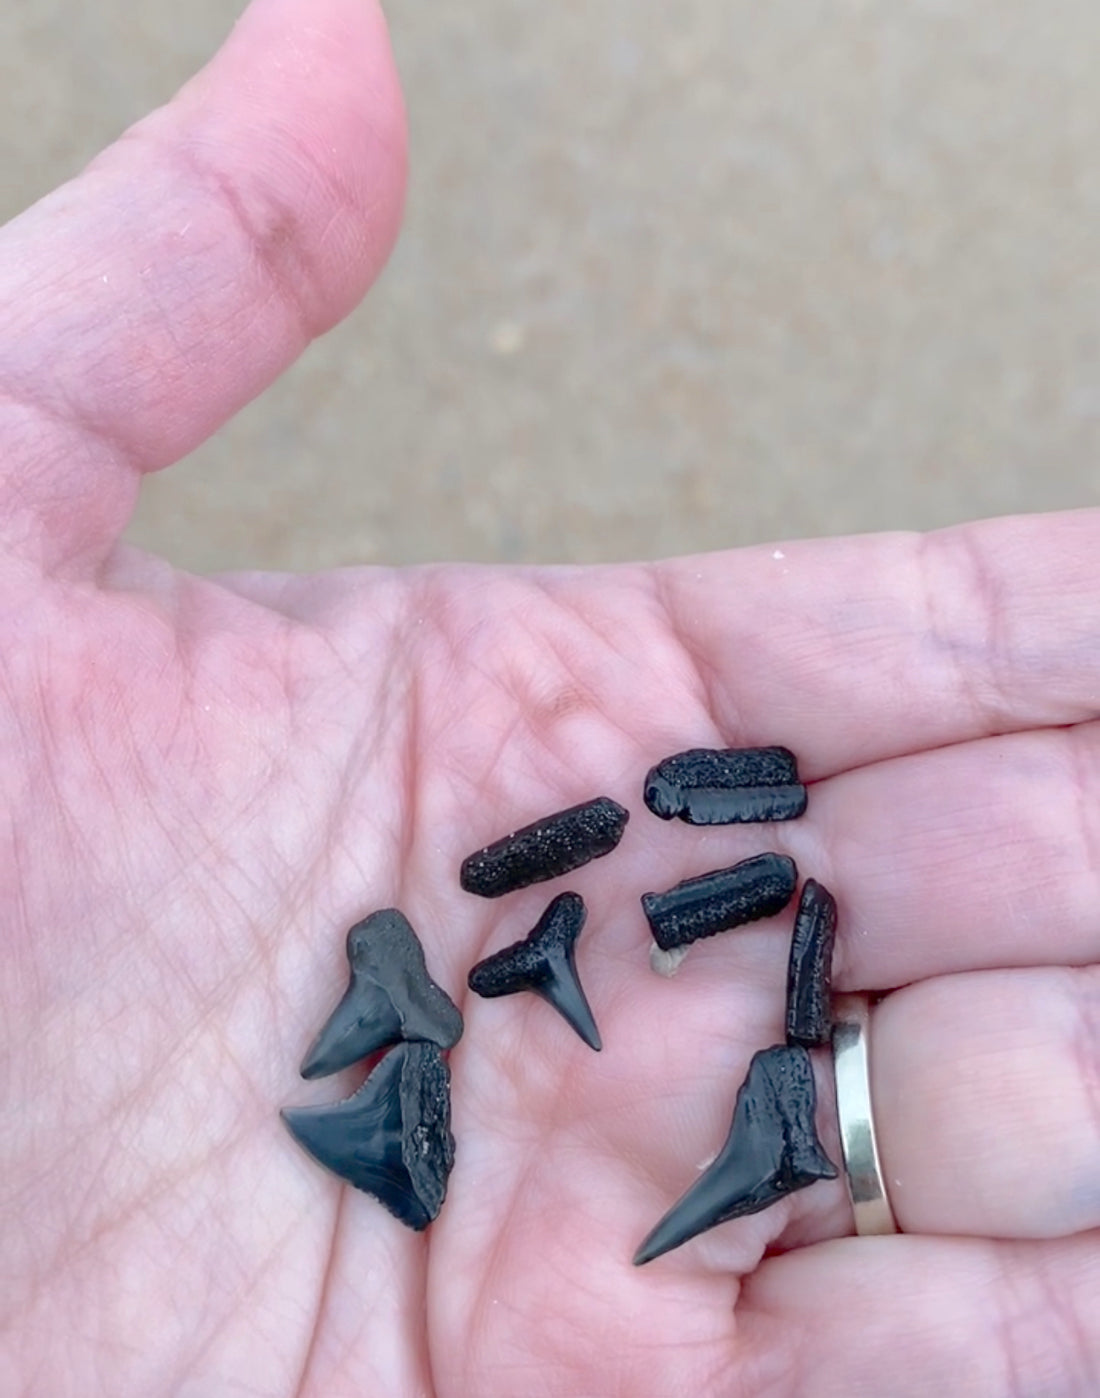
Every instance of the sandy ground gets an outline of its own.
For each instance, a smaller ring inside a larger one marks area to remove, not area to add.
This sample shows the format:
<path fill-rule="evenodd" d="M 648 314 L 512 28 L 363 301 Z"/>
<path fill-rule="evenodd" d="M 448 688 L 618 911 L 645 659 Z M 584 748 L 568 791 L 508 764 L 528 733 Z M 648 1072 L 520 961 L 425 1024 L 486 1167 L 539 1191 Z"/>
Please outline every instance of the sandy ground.
<path fill-rule="evenodd" d="M 185 464 L 147 483 L 130 537 L 196 569 L 462 558 L 552 561 L 645 557 L 804 534 L 934 525 L 982 515 L 1095 502 L 1100 481 L 1100 8 L 1091 0 L 977 0 L 964 7 L 937 0 L 568 0 L 549 6 L 512 0 L 396 0 L 388 9 L 411 116 L 413 176 L 406 231 L 370 302 Z M 8 217 L 66 176 L 203 62 L 231 26 L 238 8 L 226 1 L 9 0 L 0 9 L 0 216 Z"/>

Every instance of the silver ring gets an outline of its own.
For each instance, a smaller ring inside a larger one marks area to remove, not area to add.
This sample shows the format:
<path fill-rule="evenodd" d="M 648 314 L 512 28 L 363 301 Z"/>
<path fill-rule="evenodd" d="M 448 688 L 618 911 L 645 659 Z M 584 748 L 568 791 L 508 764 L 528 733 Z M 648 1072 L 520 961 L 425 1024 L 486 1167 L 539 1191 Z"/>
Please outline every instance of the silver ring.
<path fill-rule="evenodd" d="M 871 1099 L 868 1050 L 870 1002 L 864 994 L 837 997 L 834 1008 L 834 1025 L 832 1039 L 838 1120 L 849 1193 L 855 1217 L 855 1231 L 860 1236 L 890 1234 L 899 1231 L 888 1197 L 877 1145 Z"/>

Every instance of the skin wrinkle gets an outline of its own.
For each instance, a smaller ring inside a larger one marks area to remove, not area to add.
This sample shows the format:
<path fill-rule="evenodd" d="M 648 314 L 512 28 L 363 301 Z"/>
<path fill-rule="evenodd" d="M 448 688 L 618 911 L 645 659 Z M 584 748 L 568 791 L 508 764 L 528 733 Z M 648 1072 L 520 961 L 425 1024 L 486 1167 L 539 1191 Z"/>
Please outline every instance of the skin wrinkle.
<path fill-rule="evenodd" d="M 993 716 L 988 707 L 978 700 L 973 672 L 974 647 L 960 643 L 955 637 L 945 610 L 953 607 L 956 594 L 965 595 L 965 586 L 954 587 L 954 581 L 960 548 L 954 543 L 917 536 L 914 542 L 915 564 L 920 583 L 921 605 L 924 617 L 924 633 L 941 658 L 951 664 L 951 692 L 965 701 L 977 729 L 984 733 Z M 977 596 L 984 606 L 989 605 L 984 590 L 985 570 L 980 561 L 980 548 L 964 543 L 962 549 L 969 576 L 978 583 Z M 987 612 L 984 625 L 985 643 L 981 649 L 988 659 L 992 621 Z M 942 579 L 951 576 L 952 585 L 944 590 Z M 941 590 L 946 598 L 946 607 L 941 601 Z M 992 731 L 998 731 L 998 725 L 994 722 Z"/>
<path fill-rule="evenodd" d="M 164 1188 L 145 1198 L 138 1212 L 132 1209 L 100 1222 L 94 1231 L 72 1252 L 71 1261 L 77 1262 L 102 1249 L 104 1242 L 115 1234 L 131 1228 L 139 1216 L 151 1219 L 153 1206 L 163 1197 L 175 1192 L 208 1162 L 198 1161 L 165 1184 Z M 218 1153 L 232 1156 L 236 1148 L 236 1141 L 227 1141 Z M 41 1283 L 30 1295 L 24 1305 L 24 1310 L 34 1304 L 42 1288 Z M 185 1238 L 168 1239 L 169 1244 L 181 1245 L 187 1242 Z M 135 1347 L 135 1353 L 145 1353 L 141 1347 Z"/>
<path fill-rule="evenodd" d="M 300 224 L 298 210 L 274 196 L 269 186 L 263 197 L 272 202 L 257 215 L 246 207 L 246 197 L 238 179 L 225 175 L 214 161 L 203 159 L 201 141 L 180 142 L 173 132 L 173 139 L 166 142 L 159 129 L 161 112 L 131 128 L 114 148 L 120 153 L 125 145 L 140 147 L 149 145 L 156 163 L 166 160 L 185 174 L 187 184 L 194 193 L 196 206 L 201 207 L 211 199 L 228 215 L 231 225 L 240 236 L 246 260 L 259 270 L 294 329 L 292 354 L 294 358 L 327 327 L 327 318 L 321 314 L 309 289 L 320 287 L 325 279 L 304 255 L 305 240 L 299 236 Z"/>
<path fill-rule="evenodd" d="M 296 1398 L 309 1398 L 308 1379 L 314 1363 L 332 1285 L 347 1192 L 346 1186 L 338 1190 L 329 1236 L 326 1259 L 317 1293 L 317 1304 L 303 1350 L 303 1358 L 292 1391 Z"/>
<path fill-rule="evenodd" d="M 1100 966 L 1066 971 L 1070 987 L 1074 1013 L 1070 1034 L 1070 1053 L 1076 1072 L 1083 1087 L 1086 1103 L 1091 1115 L 1092 1135 L 1097 1147 L 1096 1156 L 1100 1162 Z M 1093 1175 L 1094 1213 L 1100 1215 L 1100 1209 L 1095 1208 L 1096 1201 L 1100 1201 L 1100 1167 Z"/>
<path fill-rule="evenodd" d="M 728 718 L 718 719 L 720 707 L 717 701 L 718 678 L 711 663 L 705 662 L 701 653 L 697 652 L 682 621 L 677 603 L 672 594 L 671 585 L 672 571 L 667 564 L 657 563 L 647 567 L 647 571 L 654 584 L 654 596 L 670 633 L 679 643 L 689 663 L 690 672 L 694 677 L 699 691 L 698 704 L 714 726 L 715 733 L 742 733 L 743 725 L 735 709 Z M 730 696 L 724 695 L 724 701 L 733 702 Z"/>
<path fill-rule="evenodd" d="M 1100 816 L 1096 811 L 1096 803 L 1088 798 L 1087 784 L 1089 775 L 1100 776 L 1100 725 L 1086 721 L 1070 729 L 1072 737 L 1068 745 L 1068 754 L 1073 776 L 1073 799 L 1077 816 L 1076 827 L 1082 844 L 1083 862 L 1082 867 L 1096 871 L 1100 880 Z M 1096 942 L 1096 959 L 1100 962 L 1100 934 Z M 1089 738 L 1093 740 L 1091 750 L 1088 742 Z"/>
<path fill-rule="evenodd" d="M 227 1326 L 238 1318 L 238 1312 L 244 1307 L 244 1303 L 259 1289 L 273 1263 L 287 1247 L 294 1230 L 289 1228 L 271 1247 L 258 1257 L 251 1268 L 239 1268 L 244 1274 L 235 1287 L 234 1307 L 221 1317 L 214 1317 L 205 1335 L 199 1342 L 199 1348 L 186 1368 L 192 1372 L 198 1369 L 200 1361 L 208 1356 Z"/>
<path fill-rule="evenodd" d="M 1095 1394 L 1100 1376 L 1100 1365 L 1094 1357 L 1096 1348 L 1091 1342 L 1072 1288 L 1054 1278 L 1046 1260 L 1040 1257 L 1035 1268 L 1039 1304 L 1033 1309 L 1032 1314 L 1045 1312 L 1055 1317 L 1059 1338 L 1051 1347 L 1062 1359 L 1067 1370 L 1076 1372 L 1071 1380 L 1082 1394 Z"/>
<path fill-rule="evenodd" d="M 530 627 L 523 626 L 525 644 L 544 657 L 550 653 L 557 661 L 562 674 L 542 683 L 537 694 L 531 691 L 529 667 L 514 665 L 501 672 L 499 678 L 489 671 L 488 678 L 504 683 L 518 715 L 523 715 L 505 737 L 510 740 L 521 727 L 526 727 L 536 748 L 550 758 L 564 779 L 563 791 L 573 785 L 576 770 L 570 757 L 560 751 L 558 721 L 599 711 L 598 691 L 588 673 L 582 673 L 575 658 L 579 648 L 572 639 L 578 623 L 596 641 L 595 655 L 612 654 L 625 664 L 632 659 L 611 629 L 599 625 L 595 616 L 554 585 L 555 574 L 548 570 L 527 570 L 523 581 L 531 583 L 538 598 L 553 608 L 556 618 L 564 618 L 569 625 L 563 627 L 557 619 L 552 624 L 539 618 L 537 643 L 530 640 Z M 598 713 L 599 721 L 614 728 L 636 748 L 637 740 L 613 714 Z M 568 700 L 560 714 L 555 701 L 548 705 L 539 698 L 550 690 L 558 695 L 575 696 L 575 700 Z M 549 781 L 551 774 L 542 766 L 538 767 L 542 780 Z M 563 633 L 570 638 L 568 650 L 561 638 Z"/>
<path fill-rule="evenodd" d="M 1087 1363 L 1089 1348 L 1078 1328 L 1071 1304 L 1060 1290 L 1051 1288 L 1041 1256 L 1026 1257 L 1027 1269 L 1020 1273 L 1010 1264 L 1023 1257 L 1023 1249 L 1010 1247 L 998 1252 L 990 1245 L 992 1270 L 995 1274 L 993 1292 L 996 1303 L 994 1329 L 1003 1358 L 1003 1391 L 1006 1398 L 1030 1398 L 1049 1391 L 1047 1385 L 1050 1373 L 1034 1373 L 1034 1351 L 1027 1352 L 1024 1345 L 1035 1342 L 1034 1317 L 1037 1311 L 1056 1318 L 1061 1343 L 1047 1343 L 1048 1354 L 1060 1354 L 1063 1377 L 1071 1362 L 1069 1347 L 1063 1343 L 1067 1339 L 1074 1345 L 1077 1358 Z"/>
<path fill-rule="evenodd" d="M 493 1298 L 491 1294 L 497 1277 L 497 1272 L 509 1240 L 510 1226 L 529 1187 L 531 1174 L 535 1166 L 532 1156 L 528 1155 L 521 1170 L 511 1189 L 495 1239 L 486 1257 L 477 1299 L 470 1307 L 471 1318 L 482 1317 L 485 1322 L 490 1317 Z M 448 1355 L 434 1353 L 434 1347 L 430 1346 L 429 1351 L 432 1373 L 436 1372 L 440 1362 L 446 1364 Z M 467 1358 L 471 1368 L 477 1368 L 472 1355 Z M 431 1284 L 432 1274 L 429 1268 L 429 1298 L 432 1290 Z M 491 1329 L 487 1323 L 483 1326 L 487 1332 Z"/>
<path fill-rule="evenodd" d="M 203 1021 L 193 1025 L 184 1037 L 179 1040 L 173 1055 L 158 1067 L 154 1064 L 154 1079 L 135 1088 L 133 1093 L 129 1095 L 129 1102 L 132 1107 L 141 1099 L 142 1095 L 149 1092 L 155 1083 L 156 1075 L 171 1076 L 175 1074 L 179 1062 L 184 1061 L 189 1050 L 189 1042 L 202 1027 Z M 127 1103 L 125 1098 L 112 1104 L 112 1110 L 116 1111 Z M 119 1123 L 120 1129 L 125 1119 Z M 194 1167 L 188 1167 L 189 1172 Z"/>
<path fill-rule="evenodd" d="M 49 472 L 56 471 L 58 462 L 72 451 L 74 442 L 85 448 L 100 448 L 104 463 L 122 468 L 121 476 L 128 470 L 137 474 L 136 459 L 122 439 L 102 424 L 89 419 L 87 412 L 61 397 L 55 402 L 41 392 L 46 383 L 60 388 L 60 380 L 35 378 L 16 387 L 10 374 L 6 374 L 5 386 L 0 396 L 0 413 L 7 407 L 32 417 L 36 424 L 35 438 L 44 444 L 56 441 Z M 29 503 L 34 498 L 25 479 L 10 478 L 5 471 L 3 477 L 5 488 L 14 490 Z M 58 499 L 71 500 L 68 489 L 58 492 Z M 136 500 L 136 485 L 130 501 Z M 66 486 L 71 483 L 67 473 Z M 106 548 L 114 545 L 112 538 Z"/>

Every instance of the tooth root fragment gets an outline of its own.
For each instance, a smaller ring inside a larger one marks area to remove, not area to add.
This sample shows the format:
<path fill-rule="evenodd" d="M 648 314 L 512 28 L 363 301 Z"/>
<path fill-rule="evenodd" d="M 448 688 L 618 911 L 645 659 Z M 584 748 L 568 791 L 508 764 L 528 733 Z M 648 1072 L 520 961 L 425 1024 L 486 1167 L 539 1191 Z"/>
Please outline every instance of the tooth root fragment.
<path fill-rule="evenodd" d="M 806 788 L 799 781 L 795 756 L 783 746 L 739 749 L 691 749 L 668 757 L 648 771 L 644 787 L 644 801 L 650 811 L 664 819 L 678 817 L 689 824 L 704 825 L 789 820 L 803 815 L 807 802 Z"/>
<path fill-rule="evenodd" d="M 837 921 L 837 908 L 835 900 L 826 888 L 815 880 L 808 879 L 804 885 L 795 922 L 789 958 L 786 1016 L 786 1036 L 788 1044 L 797 1044 L 809 1048 L 830 1043 L 832 1027 L 831 998 L 831 973 Z"/>
<path fill-rule="evenodd" d="M 779 1045 L 756 1053 L 738 1094 L 729 1135 L 717 1158 L 647 1236 L 634 1257 L 635 1265 L 643 1265 L 721 1223 L 755 1213 L 819 1179 L 835 1179 L 837 1172 L 819 1143 L 814 1122 L 816 1091 L 808 1053 L 803 1048 Z"/>
<path fill-rule="evenodd" d="M 629 812 L 608 797 L 600 797 L 536 821 L 470 855 L 461 865 L 460 880 L 463 890 L 488 898 L 495 898 L 538 882 L 558 877 L 614 850 L 619 842 L 629 817 Z"/>
<path fill-rule="evenodd" d="M 676 973 L 688 954 L 690 947 L 685 945 L 672 948 L 665 951 L 654 942 L 650 942 L 649 957 L 651 969 L 657 974 L 665 978 L 672 978 Z"/>
<path fill-rule="evenodd" d="M 778 913 L 790 902 L 797 883 L 797 870 L 792 858 L 774 853 L 764 853 L 743 861 L 731 867 L 686 880 L 663 892 L 643 894 L 641 902 L 655 941 L 662 950 L 669 950 Z"/>
<path fill-rule="evenodd" d="M 599 1032 L 576 970 L 575 947 L 586 918 L 585 904 L 578 894 L 566 892 L 553 899 L 527 938 L 484 959 L 472 968 L 468 977 L 469 988 L 487 999 L 531 990 L 553 1005 L 584 1042 L 598 1052 L 602 1046 Z"/>
<path fill-rule="evenodd" d="M 444 1049 L 452 1048 L 462 1034 L 462 1019 L 457 1007 L 428 973 L 422 947 L 410 923 L 398 909 L 385 909 L 372 914 L 349 929 L 345 945 L 351 973 L 348 988 L 307 1052 L 300 1071 L 306 1079 L 329 1075 L 383 1048 L 401 1041 L 424 1040 Z"/>
<path fill-rule="evenodd" d="M 355 1187 L 371 1195 L 404 1224 L 419 1232 L 438 1216 L 454 1159 L 454 1140 L 450 1130 L 450 1072 L 437 1047 L 424 1041 L 397 1045 L 381 1061 L 360 1089 L 345 1101 L 320 1106 L 283 1109 L 282 1116 L 293 1137 L 319 1163 Z"/>

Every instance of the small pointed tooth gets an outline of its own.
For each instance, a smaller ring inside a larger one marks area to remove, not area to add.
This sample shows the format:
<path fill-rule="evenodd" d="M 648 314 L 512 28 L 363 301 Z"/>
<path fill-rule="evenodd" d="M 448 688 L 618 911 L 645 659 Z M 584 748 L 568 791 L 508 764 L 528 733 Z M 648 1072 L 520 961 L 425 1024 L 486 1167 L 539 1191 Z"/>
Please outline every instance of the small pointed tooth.
<path fill-rule="evenodd" d="M 344 1101 L 321 1106 L 283 1109 L 282 1118 L 298 1143 L 322 1165 L 357 1188 L 371 1195 L 399 1220 L 416 1231 L 422 1230 L 437 1216 L 442 1205 L 454 1156 L 454 1141 L 450 1131 L 450 1074 L 436 1046 L 418 1042 L 399 1045 L 388 1053 L 357 1093 Z"/>
<path fill-rule="evenodd" d="M 834 1178 L 837 1173 L 818 1142 L 813 1118 L 816 1100 L 812 1070 L 806 1049 L 779 1045 L 756 1053 L 737 1096 L 730 1132 L 717 1158 L 649 1233 L 634 1258 L 639 1266 L 677 1247 L 718 1224 L 759 1211 L 820 1178 Z"/>
<path fill-rule="evenodd" d="M 402 1021 L 388 993 L 374 982 L 353 974 L 350 984 L 307 1052 L 300 1068 L 300 1075 L 308 1080 L 330 1075 L 401 1039 Z"/>
<path fill-rule="evenodd" d="M 755 1117 L 747 1127 L 745 1115 L 735 1112 L 734 1125 L 720 1154 L 695 1183 L 663 1217 L 643 1243 L 638 1255 L 644 1262 L 671 1250 L 721 1223 L 762 1210 L 792 1191 L 785 1182 L 783 1169 L 784 1143 L 782 1129 L 766 1110 L 759 1126 Z"/>
<path fill-rule="evenodd" d="M 539 995 L 551 1004 L 589 1047 L 598 1052 L 602 1050 L 602 1041 L 589 1004 L 579 981 L 572 956 L 553 958 L 548 979 L 534 988 Z"/>
<path fill-rule="evenodd" d="M 585 1043 L 598 1052 L 602 1046 L 600 1035 L 577 973 L 574 948 L 586 920 L 586 909 L 579 895 L 568 891 L 553 899 L 528 937 L 484 959 L 472 968 L 468 976 L 469 988 L 483 997 L 494 998 L 531 990 L 553 1005 Z"/>
<path fill-rule="evenodd" d="M 448 995 L 429 976 L 422 947 L 410 923 L 397 908 L 377 911 L 349 929 L 345 945 L 351 973 L 346 991 L 305 1055 L 300 1071 L 307 1080 L 326 1076 L 401 1040 L 425 1040 L 448 1050 L 461 1038 L 462 1016 Z"/>
<path fill-rule="evenodd" d="M 427 969 L 423 947 L 407 918 L 397 908 L 376 911 L 349 930 L 347 938 L 347 953 L 354 977 L 361 976 L 384 988 L 401 1020 L 401 1038 L 432 1042 L 442 1049 L 449 1049 L 457 1043 L 463 1031 L 462 1016 L 446 992 L 431 977 Z"/>

